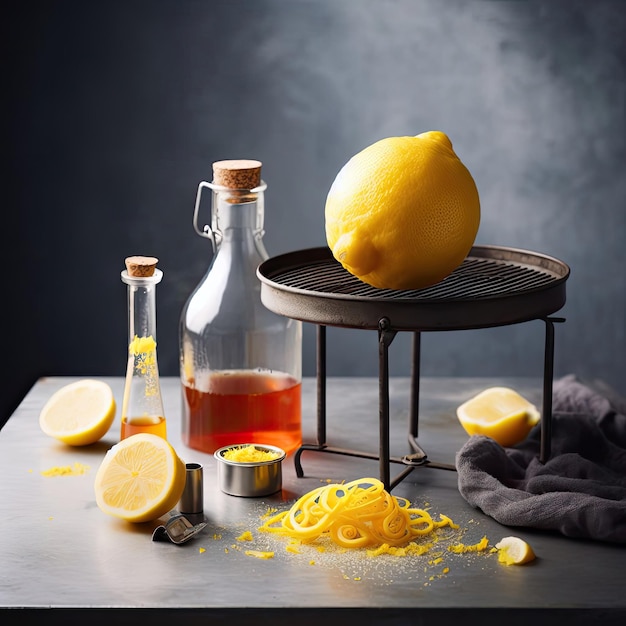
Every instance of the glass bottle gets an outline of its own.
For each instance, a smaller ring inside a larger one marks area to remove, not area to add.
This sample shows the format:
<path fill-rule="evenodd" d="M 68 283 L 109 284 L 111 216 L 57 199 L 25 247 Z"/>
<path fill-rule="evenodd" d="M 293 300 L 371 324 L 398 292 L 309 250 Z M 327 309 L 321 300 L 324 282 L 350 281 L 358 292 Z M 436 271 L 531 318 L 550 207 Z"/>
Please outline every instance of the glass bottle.
<path fill-rule="evenodd" d="M 182 387 L 182 440 L 189 447 L 210 453 L 223 446 L 241 443 L 263 443 L 277 446 L 289 453 L 295 451 L 302 443 L 301 412 L 302 322 L 270 312 L 260 301 L 261 284 L 256 273 L 258 265 L 269 257 L 263 243 L 265 181 L 261 181 L 261 163 L 252 159 L 213 162 L 213 182 L 199 184 L 194 216 L 194 227 L 197 233 L 212 240 L 213 256 L 207 272 L 184 305 L 180 322 L 180 372 Z M 201 230 L 198 226 L 198 213 L 203 187 L 212 189 L 211 223 Z"/>
<path fill-rule="evenodd" d="M 159 259 L 153 257 L 133 256 L 126 259 L 126 269 L 121 272 L 122 281 L 127 284 L 128 304 L 128 335 L 129 339 L 127 368 L 122 408 L 121 439 L 137 433 L 153 433 L 166 439 L 166 422 L 164 414 L 159 375 L 156 347 L 156 285 L 162 280 L 163 272 L 155 266 Z"/>

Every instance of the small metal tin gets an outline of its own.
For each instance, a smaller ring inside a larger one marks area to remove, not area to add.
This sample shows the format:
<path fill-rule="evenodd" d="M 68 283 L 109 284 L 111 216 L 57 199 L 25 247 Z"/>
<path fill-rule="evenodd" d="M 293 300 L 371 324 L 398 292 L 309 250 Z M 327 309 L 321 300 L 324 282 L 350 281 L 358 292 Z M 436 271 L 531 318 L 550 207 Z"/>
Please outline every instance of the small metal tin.
<path fill-rule="evenodd" d="M 214 452 L 214 456 L 217 460 L 217 473 L 219 486 L 222 491 L 230 495 L 245 497 L 259 497 L 269 495 L 281 490 L 282 486 L 282 462 L 286 455 L 285 451 L 275 446 L 263 444 L 236 444 L 221 448 Z M 224 458 L 224 454 L 231 449 L 241 448 L 247 446 L 253 446 L 262 451 L 273 452 L 278 454 L 277 458 L 266 461 L 254 462 L 237 462 Z"/>

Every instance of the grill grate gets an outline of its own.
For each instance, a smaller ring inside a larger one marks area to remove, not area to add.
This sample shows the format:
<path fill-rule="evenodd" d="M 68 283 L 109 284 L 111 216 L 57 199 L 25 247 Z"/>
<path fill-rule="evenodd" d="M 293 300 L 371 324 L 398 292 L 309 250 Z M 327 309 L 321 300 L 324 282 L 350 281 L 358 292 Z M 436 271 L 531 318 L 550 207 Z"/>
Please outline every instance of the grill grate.
<path fill-rule="evenodd" d="M 270 309 L 290 317 L 320 324 L 365 328 L 377 328 L 381 317 L 387 317 L 394 328 L 401 330 L 444 330 L 474 328 L 514 323 L 546 316 L 560 309 L 565 304 L 565 282 L 569 275 L 569 267 L 555 258 L 524 250 L 492 246 L 475 246 L 461 265 L 437 285 L 418 290 L 390 290 L 371 287 L 348 272 L 333 258 L 329 248 L 316 248 L 290 253 L 270 259 L 259 266 L 258 275 L 262 283 L 262 301 Z"/>

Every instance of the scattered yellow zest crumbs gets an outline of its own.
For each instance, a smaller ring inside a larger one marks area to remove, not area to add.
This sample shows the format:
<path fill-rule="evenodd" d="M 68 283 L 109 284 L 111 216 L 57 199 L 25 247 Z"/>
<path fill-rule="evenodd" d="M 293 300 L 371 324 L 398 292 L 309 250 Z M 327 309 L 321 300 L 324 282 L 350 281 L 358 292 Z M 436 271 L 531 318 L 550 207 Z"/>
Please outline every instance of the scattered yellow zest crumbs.
<path fill-rule="evenodd" d="M 199 553 L 201 554 L 205 552 L 206 550 L 205 548 L 201 547 L 199 549 Z"/>
<path fill-rule="evenodd" d="M 398 557 L 415 556 L 419 556 L 427 553 L 432 547 L 432 543 L 422 544 L 418 544 L 414 542 L 411 542 L 405 546 L 401 547 L 390 546 L 390 545 L 386 543 L 381 545 L 374 549 L 368 549 L 366 553 L 368 557 L 376 557 L 383 554 L 387 554 Z"/>
<path fill-rule="evenodd" d="M 271 516 L 278 512 L 278 509 L 274 507 L 269 507 L 266 512 L 265 512 L 261 518 L 262 519 L 266 519 Z"/>
<path fill-rule="evenodd" d="M 41 471 L 41 475 L 46 477 L 61 476 L 74 476 L 86 474 L 89 470 L 89 466 L 76 462 L 75 462 L 73 466 L 54 466 L 47 470 Z"/>
<path fill-rule="evenodd" d="M 274 557 L 274 552 L 268 551 L 246 550 L 245 555 L 261 559 L 270 559 Z"/>
<path fill-rule="evenodd" d="M 444 567 L 441 572 L 442 573 L 431 575 L 428 580 L 430 581 L 434 581 L 442 578 L 449 573 L 449 569 L 448 567 Z M 426 586 L 429 583 L 425 583 Z"/>
<path fill-rule="evenodd" d="M 237 536 L 237 541 L 253 541 L 253 536 L 251 532 L 249 531 L 244 531 L 238 538 Z"/>
<path fill-rule="evenodd" d="M 222 455 L 224 459 L 235 462 L 242 463 L 255 463 L 274 460 L 280 456 L 278 452 L 267 450 L 262 450 L 253 445 L 246 445 L 231 448 L 225 451 Z"/>
<path fill-rule="evenodd" d="M 488 546 L 488 540 L 485 535 L 478 543 L 471 545 L 466 545 L 461 543 L 449 546 L 447 547 L 448 551 L 459 554 L 470 552 L 480 552 L 486 550 Z"/>
<path fill-rule="evenodd" d="M 445 526 L 460 528 L 448 517 L 442 514 L 439 521 L 433 519 L 427 511 L 410 507 L 409 500 L 391 495 L 386 491 L 382 482 L 374 478 L 363 478 L 343 484 L 331 484 L 314 489 L 298 499 L 290 509 L 276 514 L 265 520 L 259 530 L 265 532 L 271 532 L 305 542 L 311 542 L 323 535 L 328 535 L 334 543 L 344 548 L 359 548 L 378 545 L 390 554 L 391 548 L 405 546 L 407 551 L 413 539 L 431 534 L 435 529 Z M 423 553 L 422 546 L 415 546 L 412 550 Z M 416 554 L 411 551 L 405 553 Z"/>

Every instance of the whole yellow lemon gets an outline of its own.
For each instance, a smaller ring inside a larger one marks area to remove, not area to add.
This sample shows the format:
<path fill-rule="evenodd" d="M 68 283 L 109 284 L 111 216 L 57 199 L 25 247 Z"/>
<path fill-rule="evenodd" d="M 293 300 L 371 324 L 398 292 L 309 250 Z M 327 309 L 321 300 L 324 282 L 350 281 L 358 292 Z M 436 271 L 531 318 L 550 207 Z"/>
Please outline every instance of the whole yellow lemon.
<path fill-rule="evenodd" d="M 440 282 L 462 263 L 474 243 L 480 223 L 480 204 L 478 191 L 473 177 L 457 156 L 447 135 L 439 131 L 429 131 L 416 136 L 390 137 L 374 143 L 352 157 L 338 173 L 328 193 L 325 208 L 325 227 L 327 243 L 334 256 L 346 270 L 368 284 L 378 288 L 395 289 L 420 289 Z"/>

